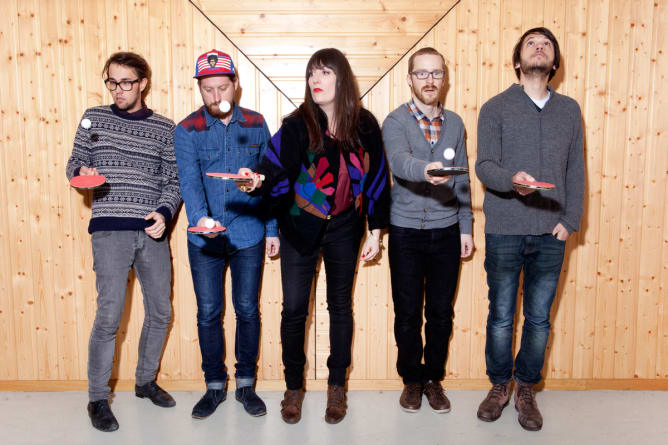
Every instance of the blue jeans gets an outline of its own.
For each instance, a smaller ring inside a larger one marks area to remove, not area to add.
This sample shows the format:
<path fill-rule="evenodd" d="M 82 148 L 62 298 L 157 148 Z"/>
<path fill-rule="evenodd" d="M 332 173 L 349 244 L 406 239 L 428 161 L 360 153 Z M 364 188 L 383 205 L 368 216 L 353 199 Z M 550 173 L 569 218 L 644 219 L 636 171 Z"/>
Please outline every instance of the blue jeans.
<path fill-rule="evenodd" d="M 485 267 L 489 289 L 489 313 L 487 323 L 487 335 L 485 352 L 488 376 L 493 384 L 503 384 L 513 377 L 522 383 L 535 384 L 541 380 L 541 374 L 550 328 L 550 312 L 556 291 L 564 256 L 565 242 L 556 239 L 550 234 L 539 236 L 509 235 L 486 234 L 486 248 Z M 524 268 L 523 297 L 523 312 L 525 319 L 522 331 L 521 346 L 515 361 L 514 375 L 512 353 L 513 327 L 520 271 Z"/>
<path fill-rule="evenodd" d="M 142 230 L 134 231 L 97 231 L 92 234 L 93 266 L 96 274 L 97 308 L 89 342 L 88 371 L 90 401 L 107 400 L 110 392 L 109 381 L 112 371 L 116 340 L 116 334 L 120 324 L 126 298 L 128 274 L 133 268 L 142 290 L 145 314 L 139 344 L 138 359 L 136 371 L 136 384 L 143 385 L 155 380 L 159 366 L 171 316 L 171 264 L 169 246 L 166 237 L 157 240 L 150 237 Z"/>
<path fill-rule="evenodd" d="M 227 370 L 224 363 L 225 345 L 221 317 L 224 305 L 224 273 L 227 262 L 231 271 L 232 285 L 232 297 L 236 318 L 235 353 L 237 386 L 251 386 L 255 380 L 256 362 L 259 348 L 260 318 L 258 306 L 258 294 L 264 256 L 264 241 L 245 249 L 236 249 L 229 245 L 226 237 L 218 237 L 217 250 L 206 250 L 188 242 L 188 252 L 194 287 L 197 300 L 197 320 L 199 341 L 202 358 L 202 367 L 208 389 L 222 389 L 227 381 Z"/>
<path fill-rule="evenodd" d="M 391 225 L 389 232 L 389 258 L 391 274 L 392 293 L 395 315 L 394 332 L 398 350 L 397 361 L 397 370 L 405 384 L 423 383 L 429 380 L 438 381 L 443 379 L 452 329 L 453 303 L 457 287 L 460 266 L 461 242 L 459 226 L 455 224 L 447 228 L 429 229 L 412 229 Z M 426 320 L 424 344 L 422 336 L 423 307 Z"/>

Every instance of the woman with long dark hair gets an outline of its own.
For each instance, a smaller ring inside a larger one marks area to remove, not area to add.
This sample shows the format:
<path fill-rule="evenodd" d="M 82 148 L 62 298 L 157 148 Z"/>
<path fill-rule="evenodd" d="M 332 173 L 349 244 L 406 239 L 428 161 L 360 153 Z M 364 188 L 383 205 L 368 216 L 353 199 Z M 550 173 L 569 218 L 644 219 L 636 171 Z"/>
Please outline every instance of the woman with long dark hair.
<path fill-rule="evenodd" d="M 254 182 L 239 188 L 269 197 L 279 225 L 281 244 L 281 268 L 283 295 L 283 306 L 281 324 L 282 355 L 287 389 L 282 404 L 281 416 L 287 424 L 300 421 L 304 391 L 305 327 L 312 284 L 319 253 L 322 252 L 327 279 L 327 300 L 330 319 L 330 340 L 331 352 L 326 364 L 329 370 L 328 397 L 325 419 L 328 423 L 339 423 L 347 413 L 345 387 L 347 370 L 350 364 L 353 327 L 352 304 L 352 287 L 366 216 L 370 232 L 362 250 L 362 260 L 371 261 L 380 250 L 380 230 L 389 224 L 389 179 L 380 128 L 372 114 L 361 106 L 355 78 L 346 57 L 338 49 L 324 49 L 314 53 L 307 64 L 305 102 L 284 120 L 281 129 L 274 135 L 256 173 L 243 168 L 238 173 L 250 176 Z"/>

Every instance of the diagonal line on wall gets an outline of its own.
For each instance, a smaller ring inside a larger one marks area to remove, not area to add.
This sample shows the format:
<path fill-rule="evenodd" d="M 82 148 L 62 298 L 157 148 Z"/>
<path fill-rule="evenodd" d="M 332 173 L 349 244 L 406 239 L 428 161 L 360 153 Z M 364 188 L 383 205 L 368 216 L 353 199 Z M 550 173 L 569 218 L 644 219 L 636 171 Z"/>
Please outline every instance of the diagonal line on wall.
<path fill-rule="evenodd" d="M 268 75 L 242 50 L 218 25 L 214 22 L 195 4 L 193 0 L 188 0 L 195 9 L 201 13 L 203 17 L 213 25 L 255 68 L 296 108 L 298 107 L 287 95 L 282 89 L 278 87 Z"/>
<path fill-rule="evenodd" d="M 409 48 L 406 51 L 402 56 L 397 59 L 397 61 L 388 68 L 385 73 L 383 73 L 365 93 L 361 95 L 361 100 L 393 69 L 396 65 L 400 63 L 407 54 L 411 51 L 424 39 L 426 35 L 430 32 L 438 25 L 442 22 L 442 20 L 463 0 L 457 0 L 436 22 Z"/>
<path fill-rule="evenodd" d="M 283 90 L 254 62 L 252 58 L 247 55 L 212 19 L 192 0 L 188 0 L 195 9 L 201 13 L 203 17 L 217 29 L 253 66 L 256 69 L 296 108 L 298 107 Z M 463 0 L 458 0 L 409 48 L 380 76 L 376 80 L 361 96 L 362 100 L 391 70 L 402 61 L 404 57 L 418 45 L 424 38 L 431 31 L 443 21 L 443 19 Z"/>

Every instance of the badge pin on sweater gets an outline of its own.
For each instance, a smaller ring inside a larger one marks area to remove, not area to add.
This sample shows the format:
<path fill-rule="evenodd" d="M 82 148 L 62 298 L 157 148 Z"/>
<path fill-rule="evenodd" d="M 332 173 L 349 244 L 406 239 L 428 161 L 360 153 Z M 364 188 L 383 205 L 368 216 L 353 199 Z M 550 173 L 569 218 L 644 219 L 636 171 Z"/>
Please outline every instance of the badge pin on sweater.
<path fill-rule="evenodd" d="M 106 182 L 106 178 L 102 175 L 78 175 L 80 176 L 75 176 L 70 179 L 70 185 L 75 188 L 82 190 L 94 189 L 102 185 Z M 80 123 L 81 127 L 87 130 L 92 127 L 92 122 L 87 118 L 83 118 Z"/>

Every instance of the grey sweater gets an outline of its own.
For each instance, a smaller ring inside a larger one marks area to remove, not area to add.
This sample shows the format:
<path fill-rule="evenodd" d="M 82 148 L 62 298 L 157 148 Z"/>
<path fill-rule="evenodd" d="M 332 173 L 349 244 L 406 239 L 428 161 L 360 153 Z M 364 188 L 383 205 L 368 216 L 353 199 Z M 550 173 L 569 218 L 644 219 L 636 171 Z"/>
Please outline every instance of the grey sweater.
<path fill-rule="evenodd" d="M 444 110 L 444 120 L 439 140 L 432 148 L 406 104 L 403 104 L 388 115 L 382 126 L 383 139 L 388 160 L 393 176 L 392 198 L 390 220 L 392 225 L 406 228 L 425 229 L 443 228 L 458 223 L 462 234 L 472 234 L 472 220 L 469 175 L 454 176 L 443 185 L 435 186 L 425 181 L 424 168 L 430 162 L 441 161 L 444 166 L 455 166 L 468 167 L 464 127 L 461 118 L 451 111 Z M 455 148 L 455 158 L 447 161 L 443 155 L 446 148 Z"/>
<path fill-rule="evenodd" d="M 584 162 L 581 112 L 577 102 L 566 96 L 558 94 L 551 90 L 551 97 L 542 110 L 538 111 L 535 105 L 519 84 L 513 84 L 510 88 L 487 101 L 481 109 L 478 121 L 478 146 L 476 166 L 477 175 L 486 188 L 483 209 L 486 217 L 485 232 L 493 234 L 522 235 L 539 235 L 551 233 L 558 222 L 570 232 L 578 231 L 583 210 L 584 186 Z M 537 180 L 555 184 L 555 189 L 535 192 L 523 197 L 513 190 L 512 177 L 519 171 L 525 171 Z"/>

